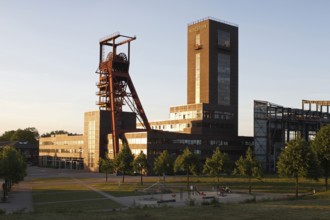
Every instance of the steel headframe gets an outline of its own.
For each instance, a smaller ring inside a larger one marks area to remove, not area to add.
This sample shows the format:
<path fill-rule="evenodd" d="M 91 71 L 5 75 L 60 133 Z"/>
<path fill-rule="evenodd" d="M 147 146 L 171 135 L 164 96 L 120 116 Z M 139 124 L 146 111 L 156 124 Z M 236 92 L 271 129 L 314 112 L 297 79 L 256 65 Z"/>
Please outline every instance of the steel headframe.
<path fill-rule="evenodd" d="M 99 100 L 98 103 L 100 110 L 109 110 L 111 114 L 111 125 L 113 148 L 113 156 L 117 155 L 119 151 L 119 139 L 122 139 L 123 142 L 127 142 L 124 136 L 124 132 L 138 132 L 151 130 L 148 120 L 129 74 L 130 54 L 130 42 L 136 39 L 136 36 L 132 37 L 121 35 L 119 33 L 115 33 L 100 40 L 99 45 L 100 43 L 99 66 L 97 71 L 95 72 L 99 74 L 99 82 L 97 83 Z M 123 109 L 123 105 L 127 105 L 134 114 L 135 112 L 137 120 L 143 125 L 144 129 L 125 129 L 118 126 L 121 119 Z M 125 53 L 117 53 L 117 47 L 121 46 L 127 44 L 127 57 Z M 105 57 L 105 51 L 106 47 L 110 47 L 110 51 Z"/>

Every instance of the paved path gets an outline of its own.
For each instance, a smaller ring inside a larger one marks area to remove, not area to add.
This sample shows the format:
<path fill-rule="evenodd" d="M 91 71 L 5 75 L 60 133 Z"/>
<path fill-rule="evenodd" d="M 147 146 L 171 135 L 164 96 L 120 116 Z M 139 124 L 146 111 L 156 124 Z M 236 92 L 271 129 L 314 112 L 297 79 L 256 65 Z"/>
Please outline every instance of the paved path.
<path fill-rule="evenodd" d="M 32 199 L 31 186 L 30 181 L 27 180 L 13 186 L 12 190 L 9 194 L 9 199 L 5 202 L 0 202 L 0 208 L 1 210 L 5 210 L 7 214 L 8 214 L 16 212 L 33 212 L 33 204 Z"/>

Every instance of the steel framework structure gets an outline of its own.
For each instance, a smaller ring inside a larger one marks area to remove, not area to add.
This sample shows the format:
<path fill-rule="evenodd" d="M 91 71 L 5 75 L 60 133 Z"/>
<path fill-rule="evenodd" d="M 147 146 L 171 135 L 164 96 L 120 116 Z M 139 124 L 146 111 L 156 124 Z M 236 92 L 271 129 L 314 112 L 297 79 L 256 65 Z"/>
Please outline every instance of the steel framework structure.
<path fill-rule="evenodd" d="M 263 165 L 268 172 L 272 172 L 276 170 L 276 165 L 277 159 L 282 149 L 288 141 L 295 139 L 299 134 L 306 140 L 311 140 L 322 125 L 330 124 L 330 115 L 329 111 L 330 101 L 313 101 L 303 100 L 302 103 L 303 109 L 288 108 L 265 101 L 258 101 L 254 100 L 254 152 L 256 157 Z M 304 105 L 309 104 L 308 110 L 304 110 Z M 317 105 L 314 109 L 312 105 Z M 325 112 L 323 107 L 327 107 Z"/>
<path fill-rule="evenodd" d="M 124 132 L 135 132 L 151 130 L 148 120 L 129 74 L 130 54 L 130 42 L 136 39 L 136 37 L 131 37 L 122 35 L 119 33 L 115 33 L 100 40 L 99 66 L 96 72 L 99 76 L 99 82 L 97 83 L 99 100 L 97 104 L 101 110 L 108 110 L 111 114 L 111 127 L 113 147 L 113 155 L 115 156 L 119 151 L 119 139 L 125 141 Z M 127 105 L 131 111 L 135 113 L 137 119 L 144 128 L 142 129 L 125 129 L 120 126 L 121 119 L 121 115 L 124 105 Z M 127 55 L 121 52 L 117 54 L 118 46 L 127 45 Z M 110 48 L 110 52 L 105 57 L 105 50 Z"/>

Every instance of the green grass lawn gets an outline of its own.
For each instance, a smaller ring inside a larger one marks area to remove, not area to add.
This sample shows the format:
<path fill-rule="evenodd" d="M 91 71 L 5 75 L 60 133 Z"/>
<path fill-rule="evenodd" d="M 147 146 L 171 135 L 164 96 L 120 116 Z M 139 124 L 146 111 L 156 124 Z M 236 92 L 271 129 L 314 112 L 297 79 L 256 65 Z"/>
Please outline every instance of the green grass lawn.
<path fill-rule="evenodd" d="M 291 219 L 330 219 L 330 192 L 322 192 L 323 188 L 323 181 L 318 182 L 302 179 L 300 181 L 300 193 L 310 193 L 311 189 L 315 188 L 317 192 L 315 195 L 308 195 L 295 199 L 291 199 L 275 201 L 263 201 L 253 202 L 253 201 L 237 204 L 223 204 L 203 206 L 190 206 L 178 208 L 172 208 L 165 205 L 158 208 L 132 208 L 127 210 L 115 202 L 93 191 L 88 187 L 92 187 L 117 197 L 124 196 L 131 196 L 140 195 L 142 190 L 158 181 L 158 177 L 153 178 L 146 178 L 143 186 L 140 185 L 139 181 L 121 184 L 115 183 L 96 182 L 91 179 L 83 179 L 84 183 L 70 178 L 66 178 L 32 179 L 33 200 L 35 212 L 30 214 L 23 214 L 1 215 L 0 219 L 45 219 L 49 220 L 56 219 L 121 219 L 130 220 L 143 218 L 143 220 L 154 219 L 164 219 L 168 220 L 175 219 Z M 282 178 L 275 176 L 268 176 L 261 181 L 253 180 L 253 192 L 290 193 L 294 193 L 294 182 L 292 179 Z M 225 176 L 220 178 L 220 185 L 227 185 L 234 191 L 243 191 L 247 192 L 248 184 L 246 179 L 237 177 L 227 177 Z M 217 185 L 216 179 L 209 177 L 191 177 L 191 183 L 201 190 L 208 190 Z M 166 178 L 166 186 L 173 191 L 180 189 L 185 189 L 186 185 L 184 176 L 172 176 Z"/>
<path fill-rule="evenodd" d="M 91 190 L 81 183 L 76 181 L 72 179 L 60 179 L 57 178 L 53 179 L 47 179 L 46 184 L 39 184 L 43 182 L 42 180 L 34 181 L 35 185 L 33 185 L 32 191 L 34 207 L 35 212 L 40 214 L 45 213 L 78 213 L 98 210 L 100 211 L 107 210 L 111 210 L 117 208 L 121 208 L 122 206 L 111 200 Z"/>
<path fill-rule="evenodd" d="M 168 220 L 177 219 L 183 220 L 194 219 L 224 219 L 233 220 L 256 219 L 288 219 L 292 220 L 297 219 L 301 220 L 318 219 L 329 219 L 330 213 L 330 193 L 319 193 L 319 194 L 304 197 L 297 200 L 269 201 L 265 201 L 253 203 L 229 204 L 221 204 L 218 206 L 190 206 L 179 208 L 162 207 L 158 208 L 138 208 L 121 211 L 117 211 L 99 212 L 95 210 L 80 211 L 67 209 L 65 210 L 61 210 L 31 214 L 14 215 L 4 216 L 4 219 L 22 219 L 26 220 L 33 219 L 45 219 L 49 220 L 56 219 L 96 219 L 100 220 L 105 219 L 121 219 L 130 220 L 141 219 L 145 220 L 152 219 Z"/>

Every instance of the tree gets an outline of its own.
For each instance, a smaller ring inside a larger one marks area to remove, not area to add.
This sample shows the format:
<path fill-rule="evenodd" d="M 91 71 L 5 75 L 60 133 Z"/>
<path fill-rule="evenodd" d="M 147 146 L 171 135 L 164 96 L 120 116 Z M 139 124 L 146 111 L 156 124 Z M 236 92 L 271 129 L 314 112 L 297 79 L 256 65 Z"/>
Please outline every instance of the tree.
<path fill-rule="evenodd" d="M 108 182 L 108 173 L 111 173 L 115 171 L 115 165 L 113 160 L 108 158 L 100 158 L 99 163 L 99 168 L 101 172 L 105 172 L 106 174 L 106 182 Z"/>
<path fill-rule="evenodd" d="M 165 183 L 165 175 L 167 175 L 173 172 L 173 159 L 170 155 L 167 150 L 165 150 L 155 159 L 154 163 L 154 167 L 153 169 L 155 173 L 159 175 L 163 175 L 163 180 Z"/>
<path fill-rule="evenodd" d="M 287 146 L 283 149 L 281 153 L 277 164 L 278 172 L 281 176 L 291 177 L 295 178 L 295 186 L 296 184 L 295 193 L 296 197 L 298 197 L 298 185 L 300 177 L 308 178 L 317 180 L 319 175 L 319 167 L 316 155 L 313 150 L 309 147 L 308 143 L 304 141 L 300 136 L 296 140 L 292 140 L 288 142 Z"/>
<path fill-rule="evenodd" d="M 14 183 L 18 183 L 23 180 L 26 175 L 26 171 L 27 165 L 25 161 L 24 156 L 17 150 L 13 147 L 4 147 L 0 152 L 0 178 L 2 178 L 5 180 L 4 191 L 4 198 Z"/>
<path fill-rule="evenodd" d="M 15 134 L 15 130 L 10 130 L 12 131 L 5 131 L 0 137 L 0 141 L 11 141 L 11 137 Z"/>
<path fill-rule="evenodd" d="M 30 143 L 34 144 L 38 143 L 39 135 L 38 131 L 36 128 L 32 127 L 30 127 L 23 129 L 19 129 L 10 131 L 6 131 L 0 138 L 0 141 L 27 141 Z"/>
<path fill-rule="evenodd" d="M 330 125 L 326 125 L 321 128 L 317 133 L 315 138 L 311 146 L 317 155 L 320 163 L 320 167 L 325 181 L 325 186 L 326 192 L 328 189 L 328 178 L 330 170 Z"/>
<path fill-rule="evenodd" d="M 145 155 L 142 150 L 139 155 L 134 159 L 133 163 L 133 167 L 134 171 L 136 171 L 140 173 L 141 183 L 142 186 L 143 184 L 143 171 L 145 171 L 145 173 L 148 169 L 148 163 L 146 155 Z"/>
<path fill-rule="evenodd" d="M 248 148 L 246 152 L 246 155 L 244 159 L 242 155 L 235 163 L 236 167 L 236 168 L 234 172 L 240 175 L 246 176 L 248 177 L 249 187 L 249 194 L 251 194 L 251 187 L 252 189 L 251 183 L 251 179 L 254 178 L 261 179 L 262 177 L 262 171 L 261 164 L 253 157 L 253 153 L 251 148 Z"/>
<path fill-rule="evenodd" d="M 189 175 L 192 174 L 196 175 L 198 170 L 198 165 L 199 161 L 197 156 L 187 148 L 186 148 L 181 155 L 179 155 L 176 159 L 174 163 L 174 172 L 182 171 L 186 173 L 187 177 L 187 189 L 189 189 Z"/>
<path fill-rule="evenodd" d="M 118 172 L 122 173 L 122 181 L 124 184 L 124 178 L 125 174 L 131 172 L 132 170 L 132 163 L 134 159 L 134 155 L 132 154 L 130 148 L 126 145 L 128 144 L 124 144 L 120 152 L 116 155 L 115 160 L 115 166 Z"/>
<path fill-rule="evenodd" d="M 217 178 L 217 182 L 219 188 L 219 179 L 221 172 L 228 172 L 230 160 L 228 154 L 224 153 L 221 152 L 219 148 L 220 147 L 217 147 L 211 158 L 207 158 L 203 168 L 203 173 L 216 176 Z"/>

